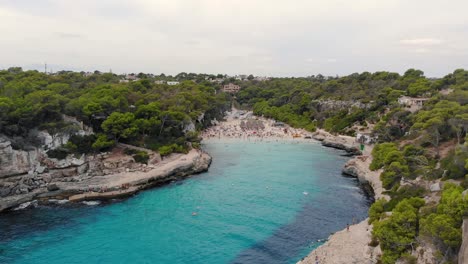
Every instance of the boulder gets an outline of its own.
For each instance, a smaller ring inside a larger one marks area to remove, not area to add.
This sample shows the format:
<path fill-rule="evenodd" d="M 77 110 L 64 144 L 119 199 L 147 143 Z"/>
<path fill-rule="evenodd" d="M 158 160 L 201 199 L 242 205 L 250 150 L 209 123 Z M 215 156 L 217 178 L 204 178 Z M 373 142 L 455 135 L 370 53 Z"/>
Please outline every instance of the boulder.
<path fill-rule="evenodd" d="M 348 166 L 344 165 L 346 166 L 342 169 L 342 174 L 348 176 L 354 177 L 358 177 L 359 175 L 359 170 L 354 166 Z"/>
<path fill-rule="evenodd" d="M 8 187 L 4 187 L 0 189 L 0 197 L 5 197 L 9 195 L 11 191 L 12 190 Z"/>
<path fill-rule="evenodd" d="M 24 185 L 25 184 L 20 184 L 18 188 L 18 189 L 21 194 L 25 194 L 29 192 L 29 190 L 28 186 Z"/>
<path fill-rule="evenodd" d="M 437 192 L 441 190 L 440 183 L 438 182 L 433 184 L 430 186 L 430 191 L 433 192 Z"/>
<path fill-rule="evenodd" d="M 88 171 L 89 166 L 88 163 L 85 163 L 81 165 L 82 166 L 77 167 L 77 174 L 79 175 L 83 174 Z"/>
<path fill-rule="evenodd" d="M 46 167 L 38 165 L 39 166 L 37 166 L 35 171 L 40 174 L 44 173 L 44 172 L 46 168 Z"/>
<path fill-rule="evenodd" d="M 66 168 L 68 169 L 64 169 L 63 168 L 62 173 L 64 177 L 69 177 L 76 176 L 77 174 L 77 169 L 75 168 Z"/>
<path fill-rule="evenodd" d="M 47 187 L 47 190 L 50 191 L 55 191 L 59 190 L 59 188 L 54 182 L 53 184 L 49 184 Z"/>

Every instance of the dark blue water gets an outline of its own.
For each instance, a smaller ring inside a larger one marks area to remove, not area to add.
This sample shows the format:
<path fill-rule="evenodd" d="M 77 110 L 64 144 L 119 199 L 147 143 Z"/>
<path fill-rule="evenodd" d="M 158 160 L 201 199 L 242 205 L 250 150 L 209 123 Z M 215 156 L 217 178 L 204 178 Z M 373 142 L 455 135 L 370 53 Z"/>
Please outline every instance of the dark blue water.
<path fill-rule="evenodd" d="M 370 201 L 357 186 L 356 180 L 340 176 L 340 170 L 347 158 L 339 156 L 341 152 L 312 144 L 230 142 L 205 144 L 205 148 L 214 158 L 209 172 L 197 175 L 180 183 L 176 183 L 143 192 L 127 200 L 95 206 L 77 205 L 68 205 L 64 207 L 41 207 L 0 215 L 0 263 L 209 263 L 294 263 L 303 257 L 331 233 L 344 228 L 353 218 L 357 221 L 365 218 Z"/>

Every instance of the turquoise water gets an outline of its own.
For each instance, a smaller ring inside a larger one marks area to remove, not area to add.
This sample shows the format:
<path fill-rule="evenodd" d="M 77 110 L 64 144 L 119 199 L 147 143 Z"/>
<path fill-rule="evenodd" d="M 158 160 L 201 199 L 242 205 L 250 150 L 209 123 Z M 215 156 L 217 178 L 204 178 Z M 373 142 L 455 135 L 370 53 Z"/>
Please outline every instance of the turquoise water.
<path fill-rule="evenodd" d="M 320 244 L 317 240 L 326 238 L 332 232 L 343 229 L 354 217 L 356 221 L 365 218 L 370 201 L 365 197 L 354 179 L 341 177 L 340 170 L 347 158 L 339 156 L 340 151 L 321 147 L 317 144 L 303 144 L 230 142 L 232 143 L 207 143 L 204 147 L 214 158 L 209 172 L 194 176 L 186 180 L 143 192 L 129 199 L 96 206 L 70 205 L 63 207 L 40 206 L 31 210 L 26 210 L 0 215 L 0 263 L 209 263 L 294 263 Z"/>

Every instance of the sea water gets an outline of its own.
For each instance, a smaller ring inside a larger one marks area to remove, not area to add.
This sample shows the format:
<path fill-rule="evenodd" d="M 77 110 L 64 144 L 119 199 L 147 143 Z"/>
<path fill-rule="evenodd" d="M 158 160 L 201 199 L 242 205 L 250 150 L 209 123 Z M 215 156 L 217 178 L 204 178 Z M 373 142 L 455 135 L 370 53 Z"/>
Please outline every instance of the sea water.
<path fill-rule="evenodd" d="M 366 217 L 370 201 L 359 188 L 355 179 L 343 177 L 340 172 L 343 165 L 348 158 L 340 156 L 341 151 L 322 147 L 316 143 L 254 142 L 212 142 L 202 146 L 213 156 L 213 162 L 208 172 L 197 175 L 185 180 L 142 192 L 128 199 L 107 203 L 69 204 L 57 206 L 41 206 L 0 215 L 0 263 L 201 263 L 205 264 L 234 263 L 295 263 L 324 241 L 331 233 L 343 229 L 348 223 L 360 221 Z"/>

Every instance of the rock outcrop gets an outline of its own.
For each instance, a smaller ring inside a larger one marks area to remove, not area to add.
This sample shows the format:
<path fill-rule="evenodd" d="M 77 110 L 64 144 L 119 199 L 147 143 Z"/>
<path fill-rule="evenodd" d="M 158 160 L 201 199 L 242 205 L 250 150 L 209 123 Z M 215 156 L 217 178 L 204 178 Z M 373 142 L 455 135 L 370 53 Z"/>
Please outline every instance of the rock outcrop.
<path fill-rule="evenodd" d="M 96 194 L 88 197 L 104 199 L 111 196 L 105 194 L 109 192 L 117 192 L 119 196 L 129 195 L 146 188 L 207 170 L 211 162 L 211 158 L 208 154 L 194 149 L 187 154 L 174 154 L 162 160 L 159 154 L 147 150 L 150 154 L 149 164 L 136 163 L 132 157 L 123 153 L 124 146 L 119 146 L 111 153 L 105 153 L 94 155 L 85 155 L 77 156 L 69 155 L 66 159 L 60 160 L 49 158 L 41 148 L 31 151 L 13 150 L 9 141 L 3 140 L 1 144 L 0 155 L 1 159 L 0 178 L 0 212 L 17 206 L 35 199 L 44 200 L 54 198 L 65 199 L 75 195 L 95 192 Z"/>
<path fill-rule="evenodd" d="M 380 177 L 381 170 L 375 171 L 370 171 L 369 166 L 372 159 L 368 156 L 357 156 L 347 162 L 343 167 L 342 172 L 344 175 L 357 178 L 360 183 L 369 194 L 377 199 L 384 198 L 389 200 L 389 197 L 382 192 L 384 191 Z"/>
<path fill-rule="evenodd" d="M 319 264 L 343 264 L 352 263 L 373 264 L 377 263 L 381 251 L 379 246 L 374 247 L 369 245 L 371 240 L 372 225 L 368 225 L 368 219 L 365 220 L 355 225 L 350 226 L 349 231 L 345 229 L 337 232 L 331 236 L 327 242 L 315 250 L 305 258 L 297 263 L 300 264 L 316 264 L 316 258 Z"/>
<path fill-rule="evenodd" d="M 319 129 L 311 135 L 316 140 L 320 141 L 323 146 L 335 148 L 344 150 L 350 154 L 353 155 L 361 155 L 362 153 L 359 149 L 355 139 L 354 137 L 340 135 L 336 136 L 329 133 L 323 130 Z"/>
<path fill-rule="evenodd" d="M 371 103 L 367 103 L 367 104 L 359 102 L 360 101 L 351 101 L 331 100 L 318 100 L 320 101 L 315 101 L 317 105 L 317 109 L 321 112 L 326 111 L 333 111 L 346 109 L 357 108 L 366 109 L 371 107 Z"/>
<path fill-rule="evenodd" d="M 11 141 L 7 138 L 3 136 L 0 136 L 0 179 L 6 177 L 15 175 L 26 174 L 30 171 L 34 169 L 35 162 L 41 154 L 39 150 L 35 149 L 30 151 L 18 150 L 13 149 Z"/>
<path fill-rule="evenodd" d="M 462 244 L 459 252 L 458 259 L 458 263 L 468 263 L 468 218 L 466 218 L 463 220 L 462 229 Z"/>

